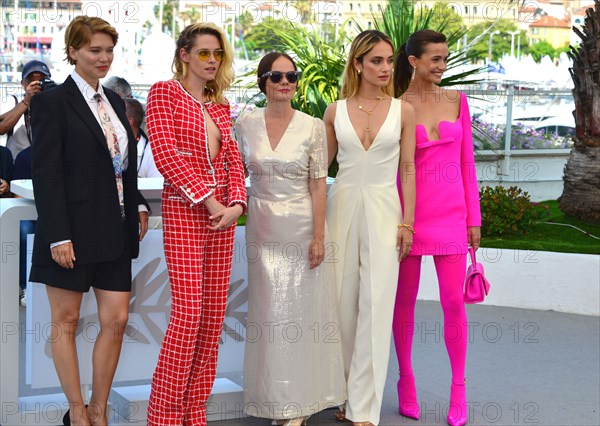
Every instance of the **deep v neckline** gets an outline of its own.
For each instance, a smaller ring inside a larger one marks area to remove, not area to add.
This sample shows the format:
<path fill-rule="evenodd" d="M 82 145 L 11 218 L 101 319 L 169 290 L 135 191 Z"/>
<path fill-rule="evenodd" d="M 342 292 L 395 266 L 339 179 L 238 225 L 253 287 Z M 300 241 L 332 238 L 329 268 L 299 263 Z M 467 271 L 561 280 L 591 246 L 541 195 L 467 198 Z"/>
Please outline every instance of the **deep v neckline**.
<path fill-rule="evenodd" d="M 392 109 L 392 103 L 394 99 L 392 98 L 390 102 L 386 116 L 376 135 L 373 139 L 371 145 L 367 148 L 363 145 L 354 126 L 350 117 L 347 100 L 345 100 L 345 104 L 346 114 L 351 127 L 357 141 L 365 153 L 369 152 L 375 144 L 378 139 L 388 120 Z"/>
<path fill-rule="evenodd" d="M 287 124 L 284 131 L 276 145 L 273 148 L 273 144 L 272 144 L 268 134 L 266 119 L 266 109 L 263 109 L 262 118 L 263 124 L 268 145 L 272 152 L 278 152 L 278 148 L 280 147 L 286 136 L 289 130 L 292 123 L 295 119 L 297 111 L 293 109 L 293 113 Z"/>

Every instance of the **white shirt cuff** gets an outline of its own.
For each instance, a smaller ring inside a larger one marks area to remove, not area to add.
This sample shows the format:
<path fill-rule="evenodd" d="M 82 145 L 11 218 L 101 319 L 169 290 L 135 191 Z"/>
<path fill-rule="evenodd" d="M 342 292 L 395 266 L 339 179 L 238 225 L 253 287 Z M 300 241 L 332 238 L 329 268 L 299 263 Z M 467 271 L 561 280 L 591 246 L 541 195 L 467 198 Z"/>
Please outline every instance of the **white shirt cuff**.
<path fill-rule="evenodd" d="M 52 249 L 60 245 L 61 245 L 72 242 L 70 241 L 72 240 L 65 240 L 61 241 L 53 243 L 50 244 L 50 249 Z"/>

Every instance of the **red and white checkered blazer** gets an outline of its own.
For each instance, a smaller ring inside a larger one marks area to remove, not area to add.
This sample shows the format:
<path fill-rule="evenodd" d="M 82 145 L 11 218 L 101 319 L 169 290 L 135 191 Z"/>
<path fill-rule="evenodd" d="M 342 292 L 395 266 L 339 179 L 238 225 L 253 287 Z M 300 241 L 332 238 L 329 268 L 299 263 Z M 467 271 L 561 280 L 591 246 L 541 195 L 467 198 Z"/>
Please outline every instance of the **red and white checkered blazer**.
<path fill-rule="evenodd" d="M 216 158 L 211 161 L 205 123 L 198 101 L 187 92 L 177 80 L 170 80 L 155 83 L 149 92 L 146 116 L 150 143 L 156 165 L 165 180 L 164 196 L 180 195 L 183 202 L 190 203 L 191 207 L 196 206 L 214 193 L 216 187 L 227 186 L 228 198 L 227 207 L 238 203 L 246 210 L 246 192 L 243 166 L 237 145 L 231 136 L 232 124 L 229 104 L 205 103 L 206 110 L 221 132 L 221 148 Z"/>

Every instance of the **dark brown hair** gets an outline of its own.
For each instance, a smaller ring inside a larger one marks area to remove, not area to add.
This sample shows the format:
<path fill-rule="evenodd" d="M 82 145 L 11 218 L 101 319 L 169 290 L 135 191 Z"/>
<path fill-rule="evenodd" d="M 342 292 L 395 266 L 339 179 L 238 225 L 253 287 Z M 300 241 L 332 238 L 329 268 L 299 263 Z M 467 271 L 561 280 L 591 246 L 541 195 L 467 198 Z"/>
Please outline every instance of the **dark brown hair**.
<path fill-rule="evenodd" d="M 407 42 L 400 46 L 397 52 L 394 68 L 394 88 L 396 97 L 401 96 L 407 89 L 410 83 L 412 77 L 413 69 L 409 62 L 408 57 L 413 56 L 420 58 L 425 51 L 426 45 L 432 43 L 447 43 L 446 35 L 432 30 L 418 30 L 408 38 Z"/>
<path fill-rule="evenodd" d="M 267 54 L 261 59 L 258 65 L 257 72 L 257 76 L 259 80 L 258 85 L 261 92 L 266 94 L 266 78 L 262 78 L 261 76 L 266 73 L 272 70 L 272 66 L 275 61 L 281 57 L 288 59 L 292 64 L 295 71 L 297 71 L 297 67 L 295 62 L 288 54 L 281 52 L 274 51 Z"/>

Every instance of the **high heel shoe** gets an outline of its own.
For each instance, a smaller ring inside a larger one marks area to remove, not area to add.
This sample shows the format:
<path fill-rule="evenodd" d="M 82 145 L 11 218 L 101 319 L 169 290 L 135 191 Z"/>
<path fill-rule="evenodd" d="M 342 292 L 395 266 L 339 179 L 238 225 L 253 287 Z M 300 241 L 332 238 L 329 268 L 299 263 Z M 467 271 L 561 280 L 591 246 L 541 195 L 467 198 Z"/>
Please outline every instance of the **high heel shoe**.
<path fill-rule="evenodd" d="M 468 413 L 468 408 L 466 398 L 466 381 L 462 384 L 458 384 L 452 383 L 451 385 L 450 402 L 447 421 L 449 426 L 463 426 L 467 423 Z"/>
<path fill-rule="evenodd" d="M 63 426 L 71 426 L 70 415 L 70 409 L 68 409 L 66 413 L 64 415 L 62 420 L 63 422 Z M 85 405 L 86 410 L 88 406 L 89 405 Z"/>
<path fill-rule="evenodd" d="M 399 414 L 406 417 L 418 420 L 420 416 L 420 409 L 417 398 L 414 374 L 412 373 L 405 375 L 400 374 L 397 385 L 399 406 Z"/>

